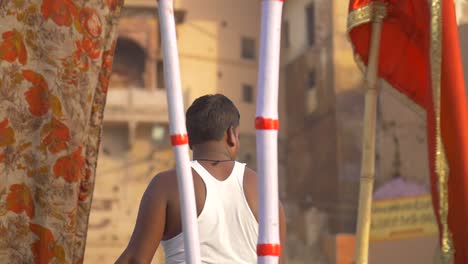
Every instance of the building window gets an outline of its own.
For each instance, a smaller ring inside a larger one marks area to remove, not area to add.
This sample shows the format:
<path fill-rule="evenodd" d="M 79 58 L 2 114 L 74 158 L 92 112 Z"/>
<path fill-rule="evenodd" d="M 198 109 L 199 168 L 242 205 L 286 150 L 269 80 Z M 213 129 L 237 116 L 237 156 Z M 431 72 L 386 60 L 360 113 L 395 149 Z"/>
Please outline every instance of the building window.
<path fill-rule="evenodd" d="M 247 59 L 255 59 L 255 40 L 252 38 L 246 37 L 242 37 L 241 44 L 241 54 L 242 58 Z"/>
<path fill-rule="evenodd" d="M 315 71 L 310 71 L 308 74 L 307 88 L 310 89 L 315 89 L 316 85 L 316 75 Z"/>
<path fill-rule="evenodd" d="M 288 21 L 284 21 L 283 23 L 282 30 L 283 31 L 282 42 L 283 48 L 289 48 L 290 46 L 290 32 L 289 23 Z"/>
<path fill-rule="evenodd" d="M 306 18 L 307 32 L 308 42 L 309 46 L 313 46 L 315 43 L 315 7 L 313 3 L 306 7 Z"/>
<path fill-rule="evenodd" d="M 254 96 L 253 95 L 253 87 L 250 85 L 244 84 L 242 87 L 242 97 L 244 102 L 249 103 L 253 103 Z"/>
<path fill-rule="evenodd" d="M 170 146 L 169 141 L 170 143 L 169 131 L 169 127 L 165 124 L 156 123 L 156 124 L 149 125 L 145 128 L 151 133 L 150 137 L 154 147 L 165 147 Z M 147 137 L 146 133 L 144 136 Z"/>
<path fill-rule="evenodd" d="M 102 146 L 103 154 L 106 156 L 123 157 L 129 149 L 130 145 L 130 135 L 129 128 L 128 124 L 123 122 L 121 123 L 108 123 L 104 122 L 103 127 L 103 132 L 101 146 Z"/>
<path fill-rule="evenodd" d="M 165 87 L 164 65 L 163 60 L 158 60 L 157 63 L 157 76 L 156 74 L 157 82 L 157 88 L 160 89 L 164 89 Z"/>
<path fill-rule="evenodd" d="M 317 96 L 316 81 L 316 75 L 315 71 L 310 71 L 308 74 L 306 83 L 305 96 L 306 112 L 307 114 L 311 114 L 315 112 L 318 106 Z"/>
<path fill-rule="evenodd" d="M 111 82 L 111 87 L 134 87 L 141 88 L 145 86 L 144 78 L 145 79 L 146 52 L 143 47 L 133 40 L 125 37 L 118 37 L 113 64 L 113 70 Z"/>

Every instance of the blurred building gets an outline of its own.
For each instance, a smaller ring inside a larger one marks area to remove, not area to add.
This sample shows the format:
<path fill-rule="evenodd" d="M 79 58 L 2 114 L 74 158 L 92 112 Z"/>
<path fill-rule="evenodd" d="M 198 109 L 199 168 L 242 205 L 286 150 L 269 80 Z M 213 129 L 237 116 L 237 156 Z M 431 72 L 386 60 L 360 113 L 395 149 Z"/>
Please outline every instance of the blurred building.
<path fill-rule="evenodd" d="M 364 86 L 363 75 L 356 66 L 347 34 L 348 0 L 298 0 L 285 2 L 283 21 L 282 54 L 282 89 L 287 91 L 285 104 L 288 116 L 286 134 L 286 169 L 287 173 L 284 198 L 288 215 L 288 249 L 292 263 L 333 263 L 337 261 L 336 252 L 342 233 L 351 234 L 355 233 L 359 189 L 364 103 Z M 429 193 L 429 172 L 428 168 L 425 117 L 424 111 L 385 84 L 381 82 L 378 109 L 376 174 L 375 189 L 378 195 L 390 199 Z M 426 239 L 401 242 L 433 250 L 435 235 Z M 393 189 L 388 186 L 398 186 Z"/>
<path fill-rule="evenodd" d="M 156 173 L 174 167 L 174 159 L 168 137 L 168 108 L 167 108 L 158 13 L 155 0 L 126 0 L 119 26 L 119 35 L 105 113 L 102 143 L 98 165 L 93 205 L 90 218 L 85 263 L 110 263 L 116 260 L 127 244 L 134 226 L 139 203 L 146 186 Z M 241 112 L 241 122 L 240 126 L 242 145 L 239 159 L 255 169 L 256 162 L 255 137 L 254 126 L 260 28 L 260 3 L 244 0 L 235 1 L 201 0 L 196 1 L 182 0 L 175 0 L 175 13 L 179 50 L 184 104 L 186 108 L 196 98 L 205 94 L 222 93 L 232 99 Z M 154 263 L 161 263 L 161 252 L 157 253 Z M 280 107 L 282 117 L 284 117 L 284 108 Z"/>
<path fill-rule="evenodd" d="M 335 76 L 333 62 L 333 1 L 294 0 L 284 2 L 281 68 L 282 81 L 280 89 L 286 92 L 286 111 L 288 116 L 286 131 L 287 136 L 284 150 L 287 175 L 285 185 L 284 201 L 288 220 L 288 251 L 291 263 L 307 263 L 313 260 L 317 263 L 321 263 L 320 246 L 321 236 L 326 235 L 326 230 L 338 228 L 339 223 L 337 207 L 338 203 L 338 168 L 337 155 L 338 147 L 337 143 L 336 100 L 333 88 Z"/>
<path fill-rule="evenodd" d="M 335 233 L 354 233 L 356 220 L 359 179 L 363 104 L 362 75 L 357 68 L 346 35 L 346 22 L 348 1 L 306 0 L 298 1 L 285 1 L 283 20 L 282 51 L 282 90 L 287 91 L 285 103 L 288 115 L 286 133 L 286 166 L 287 173 L 284 199 L 286 206 L 288 222 L 288 249 L 291 263 L 334 263 L 333 245 L 335 241 Z"/>

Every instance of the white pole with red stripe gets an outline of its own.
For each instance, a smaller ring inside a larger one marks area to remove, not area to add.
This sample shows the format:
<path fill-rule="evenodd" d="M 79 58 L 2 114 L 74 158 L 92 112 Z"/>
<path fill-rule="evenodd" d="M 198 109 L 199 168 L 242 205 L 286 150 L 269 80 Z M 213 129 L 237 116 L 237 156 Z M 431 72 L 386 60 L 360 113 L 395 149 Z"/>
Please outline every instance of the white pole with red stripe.
<path fill-rule="evenodd" d="M 182 214 L 182 226 L 184 238 L 185 257 L 188 264 L 197 264 L 201 263 L 199 243 L 199 239 L 196 207 L 193 180 L 190 163 L 188 140 L 185 123 L 185 118 L 181 85 L 175 24 L 174 13 L 173 0 L 159 0 L 159 12 L 161 27 L 163 53 L 163 57 L 165 68 L 165 78 L 167 90 L 167 97 L 169 112 L 171 140 L 174 149 L 176 160 L 176 167 Z"/>
<path fill-rule="evenodd" d="M 278 95 L 281 21 L 283 0 L 262 0 L 261 40 L 260 51 L 259 66 L 258 89 L 256 126 L 259 185 L 259 235 L 257 249 L 258 263 L 263 264 L 278 263 L 281 250 L 280 244 L 279 229 L 278 169 L 277 146 L 279 122 L 278 119 Z"/>

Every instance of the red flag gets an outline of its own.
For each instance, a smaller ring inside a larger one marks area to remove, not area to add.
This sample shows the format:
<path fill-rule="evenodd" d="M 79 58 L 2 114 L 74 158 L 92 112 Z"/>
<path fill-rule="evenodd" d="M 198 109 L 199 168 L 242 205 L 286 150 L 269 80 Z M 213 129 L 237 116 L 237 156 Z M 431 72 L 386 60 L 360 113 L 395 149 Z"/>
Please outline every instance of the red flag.
<path fill-rule="evenodd" d="M 447 226 L 452 236 L 448 237 L 455 250 L 455 263 L 468 263 L 468 113 L 455 14 L 452 0 L 432 0 L 432 7 L 427 0 L 382 0 L 378 1 L 368 0 L 351 0 L 349 8 L 348 28 L 351 41 L 357 58 L 365 66 L 368 60 L 372 18 L 380 11 L 379 7 L 385 4 L 387 13 L 383 22 L 378 75 L 414 102 L 424 108 L 427 113 L 428 143 L 434 211 L 437 217 L 442 243 L 446 240 L 442 235 L 443 227 Z M 443 158 L 445 154 L 448 171 L 448 183 L 439 182 L 443 174 L 435 163 L 437 159 Z M 438 136 L 440 136 L 442 149 L 445 153 L 438 155 L 436 150 Z M 444 193 L 442 188 L 447 188 L 448 198 Z"/>

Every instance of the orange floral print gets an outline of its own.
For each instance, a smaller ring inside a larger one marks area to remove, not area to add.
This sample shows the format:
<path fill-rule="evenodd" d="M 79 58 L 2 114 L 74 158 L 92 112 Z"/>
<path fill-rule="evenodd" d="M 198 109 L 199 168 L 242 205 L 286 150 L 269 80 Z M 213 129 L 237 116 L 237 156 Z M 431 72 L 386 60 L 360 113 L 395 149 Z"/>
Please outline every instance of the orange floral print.
<path fill-rule="evenodd" d="M 5 236 L 4 230 L 16 235 L 14 242 L 2 244 L 0 263 L 82 263 L 86 241 L 87 223 L 90 211 L 101 128 L 106 95 L 103 91 L 107 86 L 110 74 L 118 19 L 124 0 L 0 0 L 0 77 L 0 86 L 5 87 L 0 94 L 0 184 L 4 193 L 0 206 L 0 240 Z M 70 211 L 74 211 L 72 219 L 68 215 Z"/>
<path fill-rule="evenodd" d="M 23 76 L 34 85 L 43 86 L 47 88 L 47 86 L 48 86 L 46 81 L 42 75 L 30 70 L 23 70 Z"/>
<path fill-rule="evenodd" d="M 54 154 L 66 149 L 68 145 L 68 143 L 71 138 L 70 131 L 68 127 L 60 121 L 55 118 L 54 117 L 49 125 L 44 126 L 42 133 L 47 135 L 43 139 L 42 143 L 47 146 L 49 151 Z"/>
<path fill-rule="evenodd" d="M 81 24 L 81 25 L 85 30 L 87 34 L 93 38 L 96 38 L 100 36 L 102 32 L 102 26 L 101 21 L 97 12 L 95 9 L 87 8 L 83 8 L 80 12 L 79 16 L 79 20 Z"/>
<path fill-rule="evenodd" d="M 102 72 L 101 72 L 99 76 L 99 80 L 101 85 L 101 90 L 103 93 L 107 93 L 109 84 L 109 77 L 106 73 Z"/>
<path fill-rule="evenodd" d="M 78 10 L 74 3 L 70 0 L 43 0 L 41 8 L 42 15 L 46 20 L 50 18 L 59 26 L 65 26 L 70 27 L 72 23 L 73 18 L 77 16 Z"/>
<path fill-rule="evenodd" d="M 84 170 L 85 161 L 81 154 L 82 150 L 82 147 L 79 147 L 77 150 L 69 155 L 59 158 L 56 162 L 53 168 L 55 177 L 62 177 L 68 182 L 77 182 L 82 178 Z"/>
<path fill-rule="evenodd" d="M 111 71 L 113 60 L 114 53 L 115 49 L 115 42 L 113 46 L 110 50 L 108 50 L 103 53 L 103 69 L 107 71 Z"/>
<path fill-rule="evenodd" d="M 84 202 L 85 201 L 88 199 L 90 191 L 91 191 L 90 185 L 91 185 L 89 181 L 91 177 L 91 170 L 87 169 L 86 168 L 85 173 L 83 180 L 81 181 L 79 193 L 78 197 L 80 201 Z"/>
<path fill-rule="evenodd" d="M 5 119 L 1 122 L 0 123 L 0 147 L 4 147 L 8 145 L 13 144 L 15 141 L 15 135 L 14 131 L 10 126 L 9 128 L 9 123 L 7 119 Z"/>
<path fill-rule="evenodd" d="M 3 41 L 0 45 L 0 60 L 5 60 L 9 62 L 13 62 L 18 59 L 18 60 L 23 66 L 27 60 L 27 52 L 25 46 L 22 35 L 18 31 L 14 30 L 13 31 L 9 31 L 2 34 Z"/>
<path fill-rule="evenodd" d="M 87 66 L 83 66 L 81 60 L 81 56 L 80 52 L 76 51 L 75 51 L 72 56 L 62 59 L 62 68 L 59 75 L 59 79 L 60 79 L 65 83 L 72 85 L 77 85 L 78 83 L 78 77 L 81 70 L 86 71 L 88 68 L 87 62 L 85 59 L 86 65 Z"/>
<path fill-rule="evenodd" d="M 29 70 L 23 70 L 23 76 L 34 85 L 25 93 L 26 100 L 29 105 L 29 110 L 31 114 L 38 117 L 43 115 L 48 112 L 50 107 L 49 92 L 47 83 L 43 77 L 43 76 L 39 74 Z"/>
<path fill-rule="evenodd" d="M 10 186 L 10 192 L 7 197 L 6 203 L 7 209 L 18 214 L 24 212 L 31 218 L 34 217 L 35 212 L 32 194 L 30 190 L 26 185 L 22 184 L 15 184 Z"/>
<path fill-rule="evenodd" d="M 34 168 L 27 170 L 27 173 L 28 177 L 44 177 L 49 174 L 50 168 L 47 166 L 41 166 L 43 167 L 35 168 Z M 25 169 L 27 169 L 26 167 Z"/>
<path fill-rule="evenodd" d="M 76 63 L 83 71 L 87 71 L 89 68 L 89 59 L 96 59 L 100 57 L 101 53 L 101 48 L 99 43 L 92 40 L 88 38 L 85 38 L 80 41 L 76 41 L 76 45 L 77 49 L 74 54 L 74 58 L 76 62 Z"/>
<path fill-rule="evenodd" d="M 86 38 L 81 41 L 82 42 L 77 42 L 78 51 L 83 52 L 90 58 L 93 59 L 98 59 L 101 54 L 101 48 L 99 44 L 99 43 L 93 41 L 93 40 Z"/>
<path fill-rule="evenodd" d="M 101 86 L 101 90 L 102 92 L 107 93 L 109 82 L 110 77 L 112 72 L 112 65 L 115 48 L 115 42 L 114 42 L 110 50 L 106 50 L 103 54 L 102 70 L 99 76 L 99 78 Z"/>
<path fill-rule="evenodd" d="M 112 11 L 116 9 L 116 7 L 120 4 L 119 0 L 105 0 L 106 4 L 111 11 L 112 9 Z"/>
<path fill-rule="evenodd" d="M 64 251 L 62 247 L 56 243 L 54 236 L 50 230 L 40 225 L 36 224 L 30 224 L 30 229 L 35 235 L 39 237 L 39 239 L 33 243 L 32 243 L 31 247 L 34 257 L 34 264 L 49 264 L 52 259 L 56 258 L 58 263 L 65 263 Z"/>

